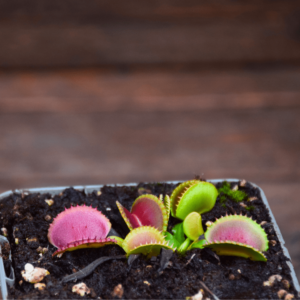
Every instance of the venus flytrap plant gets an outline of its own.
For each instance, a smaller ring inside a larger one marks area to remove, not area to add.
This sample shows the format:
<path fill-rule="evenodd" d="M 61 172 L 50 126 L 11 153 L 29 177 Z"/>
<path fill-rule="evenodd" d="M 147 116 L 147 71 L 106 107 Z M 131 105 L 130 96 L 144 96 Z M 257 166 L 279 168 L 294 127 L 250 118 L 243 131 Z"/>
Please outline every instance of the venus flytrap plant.
<path fill-rule="evenodd" d="M 181 225 L 177 224 L 178 228 L 182 228 L 179 235 L 178 233 L 173 236 L 169 233 L 167 233 L 166 238 L 168 241 L 173 242 L 178 246 L 178 253 L 184 255 L 192 242 L 197 240 L 204 232 L 202 226 L 201 214 L 210 211 L 215 205 L 218 194 L 216 187 L 212 184 L 208 182 L 197 180 L 192 180 L 180 184 L 173 192 L 171 196 L 171 215 L 184 221 Z M 185 233 L 186 239 L 184 236 Z"/>
<path fill-rule="evenodd" d="M 116 203 L 121 214 L 129 229 L 132 230 L 139 227 L 144 226 L 151 226 L 161 231 L 166 231 L 169 219 L 170 209 L 170 199 L 168 195 L 165 196 L 164 201 L 162 201 L 162 194 L 159 199 L 155 196 L 150 194 L 146 194 L 137 198 L 132 205 L 130 212 L 117 201 Z"/>
<path fill-rule="evenodd" d="M 127 225 L 131 231 L 124 239 L 114 236 L 106 237 L 111 227 L 109 220 L 99 211 L 91 207 L 83 206 L 72 207 L 59 214 L 49 228 L 48 237 L 49 241 L 59 249 L 53 255 L 82 248 L 95 247 L 101 247 L 107 244 L 115 243 L 122 247 L 128 256 L 132 254 L 142 254 L 148 257 L 157 256 L 162 248 L 174 250 L 183 255 L 190 249 L 209 247 L 220 255 L 234 255 L 262 261 L 267 261 L 262 252 L 268 250 L 268 240 L 262 227 L 248 217 L 240 215 L 229 216 L 223 217 L 210 225 L 205 233 L 205 239 L 199 240 L 200 236 L 204 233 L 201 214 L 211 210 L 215 204 L 218 192 L 213 184 L 197 180 L 181 183 L 173 192 L 170 199 L 167 195 L 164 199 L 149 194 L 143 195 L 135 199 L 130 212 L 117 201 L 117 205 Z M 184 221 L 172 227 L 172 234 L 166 231 L 170 212 L 176 217 Z"/>
<path fill-rule="evenodd" d="M 70 207 L 58 215 L 50 226 L 48 232 L 48 239 L 50 243 L 58 248 L 54 253 L 53 256 L 57 255 L 61 255 L 66 251 L 71 251 L 83 248 L 96 248 L 115 243 L 115 240 L 106 237 L 111 228 L 111 224 L 107 217 L 98 210 L 88 206 L 77 206 L 75 207 Z"/>

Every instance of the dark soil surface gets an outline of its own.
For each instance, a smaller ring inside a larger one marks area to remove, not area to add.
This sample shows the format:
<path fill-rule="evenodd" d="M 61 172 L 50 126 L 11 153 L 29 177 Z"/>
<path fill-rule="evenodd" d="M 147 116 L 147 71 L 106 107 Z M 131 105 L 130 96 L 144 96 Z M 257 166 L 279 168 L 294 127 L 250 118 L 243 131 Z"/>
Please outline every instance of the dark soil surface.
<path fill-rule="evenodd" d="M 272 275 L 278 274 L 291 283 L 291 279 L 289 269 L 286 263 L 288 259 L 284 256 L 268 212 L 261 199 L 259 190 L 247 183 L 245 187 L 238 188 L 247 192 L 250 197 L 259 198 L 251 202 L 253 209 L 248 210 L 239 204 L 229 200 L 222 206 L 219 200 L 211 211 L 202 215 L 203 225 L 205 231 L 205 223 L 225 215 L 235 213 L 250 216 L 259 223 L 266 221 L 263 227 L 267 233 L 269 241 L 273 241 L 266 253 L 267 262 L 255 262 L 244 258 L 225 256 L 218 256 L 208 249 L 202 250 L 198 249 L 188 252 L 186 256 L 181 257 L 174 253 L 169 262 L 167 268 L 160 272 L 160 256 L 148 260 L 140 256 L 129 265 L 126 259 L 110 260 L 97 267 L 92 274 L 81 280 L 91 289 L 91 293 L 85 297 L 94 298 L 159 299 L 184 299 L 188 296 L 193 296 L 202 288 L 205 292 L 205 296 L 213 300 L 213 295 L 203 288 L 202 281 L 216 297 L 223 299 L 278 299 L 277 292 L 281 289 L 287 290 L 282 282 L 277 282 L 271 287 L 266 287 L 262 284 Z M 74 282 L 62 283 L 62 278 L 83 268 L 101 256 L 115 256 L 125 254 L 120 247 L 113 245 L 95 249 L 84 249 L 66 253 L 60 258 L 52 257 L 52 253 L 57 249 L 48 242 L 47 235 L 49 225 L 55 217 L 67 207 L 84 204 L 95 207 L 106 215 L 111 221 L 113 228 L 124 238 L 129 231 L 115 204 L 116 200 L 129 210 L 133 201 L 141 194 L 150 192 L 158 196 L 162 194 L 171 194 L 176 185 L 163 183 L 145 184 L 141 183 L 136 186 L 105 186 L 100 190 L 87 195 L 83 192 L 70 188 L 53 197 L 49 194 L 13 194 L 2 201 L 0 205 L 0 225 L 8 230 L 8 236 L 11 246 L 13 261 L 5 260 L 7 270 L 11 262 L 15 271 L 16 280 L 15 287 L 9 290 L 10 298 L 23 299 L 65 299 L 74 298 L 83 299 L 78 295 L 71 292 Z M 46 269 L 51 273 L 43 281 L 46 285 L 46 289 L 42 291 L 35 289 L 33 284 L 25 282 L 20 274 L 27 262 Z M 170 217 L 168 231 L 179 221 Z M 41 256 L 36 250 L 39 246 L 49 250 Z M 297 298 L 297 294 L 292 284 L 288 291 Z M 55 201 L 51 207 L 44 201 L 51 198 Z M 120 283 L 122 287 L 117 294 L 113 292 Z M 51 216 L 51 220 L 46 222 L 47 216 Z M 231 187 L 239 183 L 231 183 Z M 18 245 L 14 242 L 18 238 Z"/>

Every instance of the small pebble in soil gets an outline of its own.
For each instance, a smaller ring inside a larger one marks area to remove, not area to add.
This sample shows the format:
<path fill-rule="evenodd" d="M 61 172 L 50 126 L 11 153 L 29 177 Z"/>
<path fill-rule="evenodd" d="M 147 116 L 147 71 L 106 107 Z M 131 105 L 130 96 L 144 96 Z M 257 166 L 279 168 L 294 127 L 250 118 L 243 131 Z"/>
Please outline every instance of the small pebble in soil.
<path fill-rule="evenodd" d="M 50 206 L 52 206 L 54 204 L 54 200 L 52 199 L 46 199 L 45 202 Z"/>
<path fill-rule="evenodd" d="M 72 287 L 72 292 L 77 294 L 81 296 L 84 296 L 86 294 L 90 294 L 90 289 L 86 286 L 87 285 L 83 282 L 77 284 Z"/>
<path fill-rule="evenodd" d="M 240 206 L 244 208 L 248 207 L 247 206 L 246 204 L 242 203 L 240 203 Z"/>
<path fill-rule="evenodd" d="M 204 295 L 204 291 L 201 289 L 200 288 L 199 292 L 191 297 L 186 297 L 187 300 L 202 300 Z"/>
<path fill-rule="evenodd" d="M 151 285 L 148 281 L 144 281 L 144 285 L 145 284 L 149 286 Z"/>
<path fill-rule="evenodd" d="M 229 276 L 229 280 L 235 280 L 235 278 L 234 274 L 230 274 Z"/>
<path fill-rule="evenodd" d="M 240 183 L 240 185 L 239 183 L 240 187 L 245 187 L 247 182 L 244 178 Z"/>
<path fill-rule="evenodd" d="M 208 221 L 204 224 L 208 227 L 210 227 L 213 223 L 214 222 Z"/>
<path fill-rule="evenodd" d="M 273 275 L 268 278 L 268 281 L 266 281 L 262 284 L 265 286 L 273 286 L 275 282 L 280 282 L 282 280 L 282 276 L 277 274 L 275 275 Z"/>
<path fill-rule="evenodd" d="M 269 241 L 272 246 L 274 246 L 278 243 L 274 240 L 271 240 Z"/>
<path fill-rule="evenodd" d="M 112 293 L 112 296 L 115 297 L 122 298 L 124 291 L 123 286 L 120 284 L 118 284 L 118 285 L 114 287 L 114 289 Z"/>
<path fill-rule="evenodd" d="M 42 253 L 43 252 L 43 248 L 40 246 L 35 250 L 39 253 Z"/>
<path fill-rule="evenodd" d="M 286 295 L 284 299 L 285 300 L 290 300 L 294 298 L 294 295 L 289 293 L 289 294 Z"/>
<path fill-rule="evenodd" d="M 254 196 L 255 197 L 251 197 L 247 200 L 251 202 L 252 201 L 258 200 L 258 198 Z"/>
<path fill-rule="evenodd" d="M 2 233 L 6 238 L 8 236 L 8 232 L 6 228 L 4 226 L 3 228 L 1 228 Z"/>
<path fill-rule="evenodd" d="M 236 186 L 233 186 L 232 190 L 235 191 L 239 190 L 238 189 L 238 185 L 234 185 Z"/>
<path fill-rule="evenodd" d="M 44 290 L 46 288 L 46 284 L 42 283 L 35 283 L 34 286 L 34 288 L 40 290 Z"/>
<path fill-rule="evenodd" d="M 282 289 L 278 291 L 277 294 L 279 299 L 281 299 L 286 295 L 289 293 L 285 290 L 283 289 Z"/>
<path fill-rule="evenodd" d="M 32 283 L 36 283 L 41 281 L 45 278 L 44 277 L 50 274 L 49 271 L 43 268 L 35 267 L 32 264 L 28 263 L 26 263 L 23 271 L 21 271 L 22 276 L 25 281 Z"/>
<path fill-rule="evenodd" d="M 46 215 L 45 218 L 46 221 L 49 221 L 53 218 L 49 215 Z"/>
<path fill-rule="evenodd" d="M 290 288 L 290 284 L 288 280 L 284 279 L 283 281 L 282 279 L 282 283 L 286 289 L 289 289 Z"/>
<path fill-rule="evenodd" d="M 266 225 L 267 223 L 267 221 L 263 221 L 259 224 L 262 226 Z"/>

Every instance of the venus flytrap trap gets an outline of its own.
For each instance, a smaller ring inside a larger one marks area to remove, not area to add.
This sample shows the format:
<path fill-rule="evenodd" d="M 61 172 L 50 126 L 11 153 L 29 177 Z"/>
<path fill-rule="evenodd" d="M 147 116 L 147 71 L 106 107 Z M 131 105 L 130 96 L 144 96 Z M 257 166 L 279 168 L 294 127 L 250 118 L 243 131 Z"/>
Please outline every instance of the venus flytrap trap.
<path fill-rule="evenodd" d="M 170 211 L 170 199 L 168 195 L 166 195 L 163 203 L 162 198 L 162 194 L 159 199 L 155 196 L 150 194 L 146 194 L 137 198 L 132 205 L 130 212 L 117 201 L 116 203 L 119 210 L 123 218 L 127 225 L 130 230 L 143 226 L 151 226 L 158 229 L 162 231 L 166 231 L 169 219 Z"/>
<path fill-rule="evenodd" d="M 110 237 L 116 240 L 118 245 L 123 248 L 126 253 L 127 257 L 133 254 L 143 254 L 149 258 L 153 256 L 158 256 L 162 248 L 163 248 L 175 251 L 173 244 L 172 246 L 165 240 L 165 236 L 157 229 L 153 227 L 149 226 L 143 226 L 134 229 L 128 233 L 124 240 L 118 237 L 112 236 Z"/>
<path fill-rule="evenodd" d="M 218 191 L 215 186 L 211 183 L 203 181 L 197 180 L 193 180 L 184 182 L 177 187 L 173 192 L 171 196 L 171 212 L 172 216 L 177 218 L 183 220 L 192 212 L 197 212 L 200 214 L 210 211 L 214 206 L 218 195 Z"/>
<path fill-rule="evenodd" d="M 115 240 L 106 237 L 111 228 L 111 224 L 107 217 L 98 210 L 88 206 L 77 206 L 75 207 L 71 207 L 62 212 L 55 218 L 48 231 L 48 239 L 50 243 L 58 248 L 53 254 L 53 256 L 57 255 L 61 255 L 66 251 L 71 251 L 83 248 L 96 248 L 115 243 Z"/>
<path fill-rule="evenodd" d="M 191 240 L 197 240 L 204 232 L 202 225 L 202 220 L 201 215 L 196 212 L 192 212 L 184 219 L 183 224 L 183 229 L 186 236 Z"/>
<path fill-rule="evenodd" d="M 249 258 L 256 261 L 268 261 L 262 252 L 269 250 L 268 249 L 268 240 L 267 235 L 262 227 L 253 220 L 252 219 L 242 215 L 231 215 L 229 216 L 221 217 L 209 227 L 205 233 L 205 237 L 206 243 L 201 246 L 210 248 L 219 255 L 239 256 L 240 257 Z M 195 246 L 191 248 L 195 248 Z"/>

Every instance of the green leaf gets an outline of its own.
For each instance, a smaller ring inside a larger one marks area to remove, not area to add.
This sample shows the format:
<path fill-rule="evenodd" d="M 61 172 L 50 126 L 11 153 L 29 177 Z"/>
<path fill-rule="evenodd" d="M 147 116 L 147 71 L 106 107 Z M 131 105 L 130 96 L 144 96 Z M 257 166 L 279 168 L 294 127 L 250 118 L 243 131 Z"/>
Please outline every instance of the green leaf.
<path fill-rule="evenodd" d="M 172 229 L 172 231 L 176 240 L 181 244 L 185 241 L 185 239 L 183 227 L 183 222 L 180 223 L 175 225 Z"/>
<path fill-rule="evenodd" d="M 164 232 L 163 234 L 165 235 L 165 239 L 168 243 L 169 241 L 169 245 L 173 245 L 173 248 L 174 246 L 177 250 L 179 248 L 181 244 L 172 234 L 168 232 Z"/>
<path fill-rule="evenodd" d="M 186 238 L 186 239 L 180 246 L 177 250 L 178 254 L 183 255 L 185 255 L 186 252 L 191 243 L 191 240 L 188 238 Z"/>
<path fill-rule="evenodd" d="M 189 249 L 187 250 L 191 250 L 197 248 L 203 249 L 205 244 L 206 244 L 207 241 L 204 239 L 203 239 L 199 241 L 196 241 L 190 245 Z"/>

